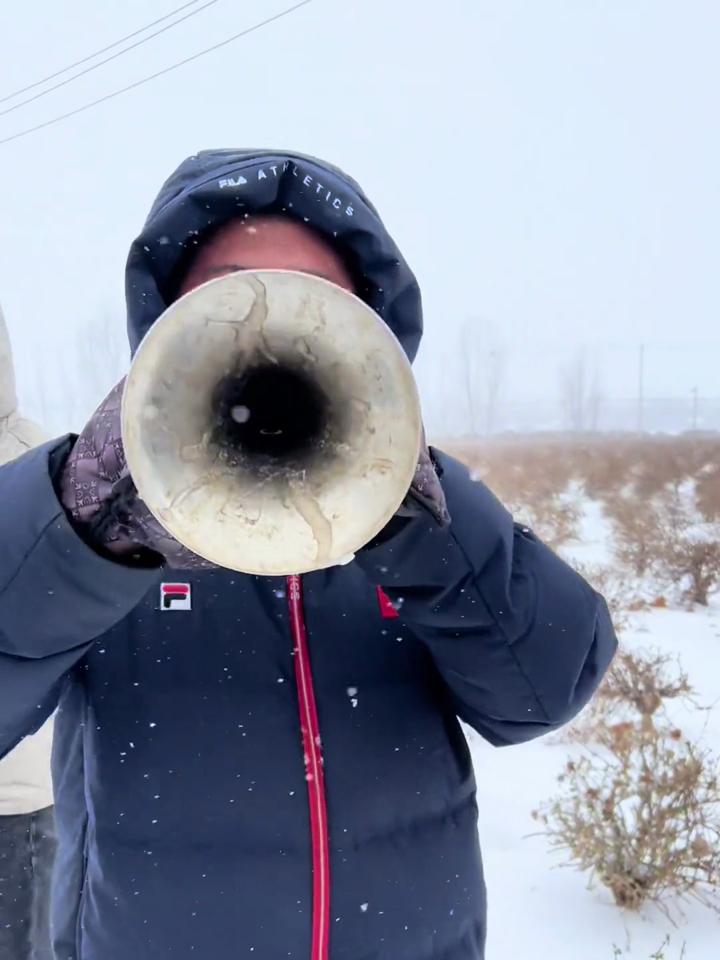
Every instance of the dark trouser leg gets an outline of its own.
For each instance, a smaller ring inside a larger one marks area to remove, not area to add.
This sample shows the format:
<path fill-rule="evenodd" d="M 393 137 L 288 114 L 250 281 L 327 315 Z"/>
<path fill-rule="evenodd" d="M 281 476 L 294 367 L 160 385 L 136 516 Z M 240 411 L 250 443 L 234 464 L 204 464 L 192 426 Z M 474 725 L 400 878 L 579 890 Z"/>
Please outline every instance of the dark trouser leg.
<path fill-rule="evenodd" d="M 32 960 L 52 960 L 53 956 L 51 948 L 50 931 L 50 898 L 53 867 L 57 845 L 53 810 L 52 806 L 33 814 L 31 841 L 34 880 L 33 885 L 33 900 L 31 922 L 31 942 L 33 946 Z"/>
<path fill-rule="evenodd" d="M 50 878 L 55 851 L 55 837 L 52 807 L 32 814 L 12 816 L 0 816 L 0 959 L 5 960 L 51 960 L 49 921 Z"/>
<path fill-rule="evenodd" d="M 32 815 L 0 816 L 0 957 L 9 960 L 31 960 L 32 871 L 30 849 Z"/>

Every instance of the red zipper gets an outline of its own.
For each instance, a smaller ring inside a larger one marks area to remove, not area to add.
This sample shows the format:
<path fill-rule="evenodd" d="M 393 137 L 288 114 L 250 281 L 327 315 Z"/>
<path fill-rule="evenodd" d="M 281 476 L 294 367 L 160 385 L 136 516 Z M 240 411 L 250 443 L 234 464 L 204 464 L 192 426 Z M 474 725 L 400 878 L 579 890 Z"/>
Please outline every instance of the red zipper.
<path fill-rule="evenodd" d="M 303 608 L 302 583 L 300 576 L 288 576 L 287 591 L 293 647 L 301 729 L 303 741 L 310 816 L 312 855 L 313 887 L 311 960 L 329 960 L 330 896 L 329 836 L 321 739 Z"/>

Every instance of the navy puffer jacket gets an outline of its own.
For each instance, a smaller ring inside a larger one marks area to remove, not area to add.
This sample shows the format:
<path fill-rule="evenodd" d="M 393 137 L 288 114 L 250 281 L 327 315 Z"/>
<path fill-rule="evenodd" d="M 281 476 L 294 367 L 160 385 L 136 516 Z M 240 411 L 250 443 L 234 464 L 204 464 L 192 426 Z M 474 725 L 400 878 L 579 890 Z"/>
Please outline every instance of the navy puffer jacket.
<path fill-rule="evenodd" d="M 605 604 L 584 581 L 525 529 L 520 529 L 488 490 L 448 456 L 436 455 L 453 523 L 442 529 L 429 516 L 399 517 L 349 565 L 285 581 L 218 570 L 194 573 L 128 568 L 97 556 L 73 531 L 56 496 L 56 480 L 73 437 L 48 443 L 0 469 L 0 753 L 37 729 L 58 705 L 54 768 L 60 846 L 53 905 L 57 960 L 214 960 L 251 957 L 268 960 L 480 960 L 485 937 L 485 898 L 477 830 L 474 778 L 458 715 L 495 745 L 514 744 L 553 730 L 586 704 L 613 655 L 615 640 Z M 361 281 L 361 292 L 414 357 L 422 329 L 417 282 L 367 199 L 350 178 L 318 160 L 284 152 L 227 150 L 204 153 L 187 160 L 164 187 L 129 258 L 127 280 L 130 337 L 133 349 L 172 297 L 186 257 L 207 230 L 246 211 L 276 209 L 307 221 L 338 242 Z"/>

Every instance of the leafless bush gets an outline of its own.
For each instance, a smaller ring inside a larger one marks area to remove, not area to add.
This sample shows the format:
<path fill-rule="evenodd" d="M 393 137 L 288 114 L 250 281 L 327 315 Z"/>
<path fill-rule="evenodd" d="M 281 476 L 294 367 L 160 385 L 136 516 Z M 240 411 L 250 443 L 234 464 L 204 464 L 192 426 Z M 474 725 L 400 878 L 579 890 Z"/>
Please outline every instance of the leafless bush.
<path fill-rule="evenodd" d="M 473 474 L 486 483 L 503 501 L 510 500 L 531 503 L 552 495 L 559 495 L 568 488 L 575 475 L 575 468 L 571 446 L 538 437 L 506 442 L 493 437 L 482 441 L 451 441 L 443 446 L 467 465 Z"/>
<path fill-rule="evenodd" d="M 552 548 L 556 549 L 576 538 L 580 512 L 579 504 L 569 495 L 546 494 L 542 496 L 537 495 L 534 501 L 522 500 L 506 500 L 505 504 L 513 515 L 516 522 L 529 528 L 545 543 Z"/>
<path fill-rule="evenodd" d="M 650 437 L 627 434 L 605 435 L 562 435 L 544 434 L 539 436 L 490 438 L 484 441 L 453 442 L 448 447 L 511 508 L 519 522 L 526 524 L 555 549 L 576 538 L 580 510 L 577 489 L 602 503 L 615 528 L 618 560 L 640 577 L 655 576 L 663 587 L 680 588 L 683 597 L 694 603 L 707 604 L 709 595 L 720 582 L 720 439 L 714 436 Z"/>
<path fill-rule="evenodd" d="M 700 708 L 688 678 L 678 661 L 656 650 L 630 650 L 621 648 L 616 655 L 611 666 L 593 699 L 577 719 L 559 734 L 562 741 L 585 744 L 606 742 L 611 724 L 638 723 L 643 729 L 654 723 L 658 714 L 664 715 L 667 701 L 680 700 L 693 707 Z"/>
<path fill-rule="evenodd" d="M 656 497 L 659 533 L 657 546 L 659 571 L 673 582 L 685 582 L 685 595 L 690 602 L 707 606 L 709 593 L 720 581 L 720 521 L 708 521 L 703 515 L 698 498 L 697 482 L 691 481 L 682 483 L 676 482 L 665 487 Z"/>
<path fill-rule="evenodd" d="M 685 537 L 667 544 L 665 552 L 660 556 L 660 568 L 673 580 L 684 579 L 688 584 L 683 593 L 684 597 L 691 603 L 707 606 L 709 595 L 720 583 L 720 530 L 712 535 L 717 538 L 709 541 L 694 541 Z"/>
<path fill-rule="evenodd" d="M 669 483 L 695 478 L 700 482 L 705 475 L 708 496 L 720 513 L 720 438 L 714 435 L 654 436 L 626 433 L 604 434 L 561 434 L 545 433 L 525 436 L 508 435 L 484 438 L 482 442 L 476 440 L 450 441 L 444 446 L 466 463 L 502 495 L 507 488 L 506 479 L 513 485 L 512 473 L 518 471 L 550 483 L 555 492 L 563 491 L 572 480 L 582 484 L 588 497 L 602 501 L 613 498 L 630 485 L 638 496 L 650 496 Z"/>
<path fill-rule="evenodd" d="M 669 956 L 667 952 L 671 945 L 670 937 L 668 934 L 656 951 L 649 955 L 649 960 L 669 960 Z M 614 945 L 613 948 L 613 960 L 623 960 L 623 958 L 630 956 L 630 953 Z M 684 942 L 678 956 L 679 960 L 684 960 L 686 953 L 686 946 Z"/>
<path fill-rule="evenodd" d="M 720 521 L 720 462 L 708 466 L 700 472 L 697 481 L 697 499 L 700 512 L 707 521 Z"/>
<path fill-rule="evenodd" d="M 562 457 L 554 456 L 543 446 L 514 446 L 500 449 L 491 444 L 481 447 L 456 446 L 455 453 L 467 462 L 474 475 L 487 484 L 511 512 L 517 522 L 530 528 L 546 543 L 555 548 L 575 538 L 580 514 L 580 507 L 577 495 L 571 489 L 572 471 Z"/>
<path fill-rule="evenodd" d="M 595 590 L 603 596 L 608 605 L 616 632 L 620 633 L 627 628 L 629 621 L 629 613 L 638 602 L 635 592 L 629 584 L 627 576 L 615 567 L 605 565 L 580 563 L 575 562 L 571 565 Z"/>
<path fill-rule="evenodd" d="M 619 562 L 639 577 L 644 577 L 653 572 L 657 561 L 657 549 L 660 538 L 660 520 L 657 511 L 641 503 L 638 497 L 628 492 L 614 496 L 605 506 L 613 525 L 615 544 L 615 553 Z"/>
<path fill-rule="evenodd" d="M 618 652 L 601 686 L 601 697 L 608 705 L 611 710 L 622 705 L 627 705 L 638 714 L 644 726 L 648 726 L 658 712 L 665 707 L 668 700 L 682 700 L 697 705 L 688 677 L 677 660 L 673 663 L 669 655 L 656 651 L 632 651 L 624 649 Z"/>
<path fill-rule="evenodd" d="M 616 550 L 618 558 L 639 576 L 652 574 L 668 585 L 680 590 L 683 599 L 706 606 L 710 594 L 720 582 L 720 519 L 707 519 L 706 514 L 710 509 L 710 493 L 704 491 L 702 500 L 697 481 L 691 480 L 683 482 L 673 481 L 649 496 L 637 490 L 626 491 L 611 501 L 607 508 L 616 533 Z"/>
<path fill-rule="evenodd" d="M 619 651 L 595 699 L 586 732 L 597 748 L 569 761 L 559 779 L 561 793 L 533 815 L 543 825 L 552 847 L 568 855 L 567 865 L 586 871 L 610 890 L 617 906 L 637 910 L 650 900 L 669 913 L 670 898 L 693 899 L 720 911 L 720 790 L 717 760 L 669 723 L 664 709 L 669 700 L 683 700 L 698 707 L 686 673 L 668 655 L 655 651 Z"/>
<path fill-rule="evenodd" d="M 671 899 L 694 900 L 720 911 L 720 794 L 716 759 L 670 727 L 628 722 L 608 726 L 604 751 L 569 761 L 560 778 L 561 794 L 534 814 L 544 828 L 552 847 L 569 857 L 568 865 L 586 872 L 609 889 L 617 906 L 636 911 L 650 901 L 669 913 Z"/>

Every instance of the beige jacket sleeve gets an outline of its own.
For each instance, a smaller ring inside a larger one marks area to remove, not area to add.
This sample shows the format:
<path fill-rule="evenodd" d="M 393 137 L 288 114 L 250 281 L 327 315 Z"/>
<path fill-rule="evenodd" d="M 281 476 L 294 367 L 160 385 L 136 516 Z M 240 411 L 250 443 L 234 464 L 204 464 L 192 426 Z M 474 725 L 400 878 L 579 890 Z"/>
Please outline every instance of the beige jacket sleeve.
<path fill-rule="evenodd" d="M 0 816 L 24 814 L 45 808 L 53 803 L 50 763 L 52 740 L 52 718 L 50 718 L 37 733 L 22 740 L 12 752 L 0 761 Z M 40 428 L 20 415 L 17 409 L 16 387 L 12 355 L 8 332 L 0 307 L 0 464 L 13 459 L 47 439 Z"/>

